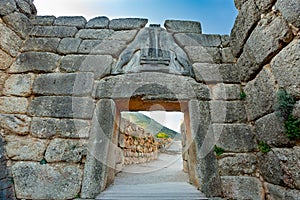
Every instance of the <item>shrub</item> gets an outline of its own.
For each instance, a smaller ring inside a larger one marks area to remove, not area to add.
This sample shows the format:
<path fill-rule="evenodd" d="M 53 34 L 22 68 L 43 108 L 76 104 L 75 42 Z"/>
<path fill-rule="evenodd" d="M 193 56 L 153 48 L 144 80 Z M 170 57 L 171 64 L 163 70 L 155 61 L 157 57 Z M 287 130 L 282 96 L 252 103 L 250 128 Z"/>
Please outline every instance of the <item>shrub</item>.
<path fill-rule="evenodd" d="M 271 151 L 271 147 L 267 144 L 266 143 L 261 141 L 262 142 L 259 142 L 258 146 L 259 150 L 263 153 L 267 153 Z"/>
<path fill-rule="evenodd" d="M 291 115 L 290 114 L 288 118 L 285 122 L 285 129 L 287 134 L 290 139 L 300 139 L 300 119 L 297 119 Z"/>
<path fill-rule="evenodd" d="M 275 105 L 275 109 L 280 117 L 282 117 L 286 120 L 287 120 L 293 111 L 294 106 L 295 102 L 294 98 L 288 93 L 285 90 L 281 89 L 277 92 L 277 100 Z"/>
<path fill-rule="evenodd" d="M 168 134 L 161 132 L 155 135 L 157 136 L 155 137 L 160 138 L 169 138 L 170 136 Z"/>
<path fill-rule="evenodd" d="M 214 151 L 215 152 L 217 156 L 221 156 L 225 151 L 225 150 L 219 147 L 218 148 L 215 144 Z"/>

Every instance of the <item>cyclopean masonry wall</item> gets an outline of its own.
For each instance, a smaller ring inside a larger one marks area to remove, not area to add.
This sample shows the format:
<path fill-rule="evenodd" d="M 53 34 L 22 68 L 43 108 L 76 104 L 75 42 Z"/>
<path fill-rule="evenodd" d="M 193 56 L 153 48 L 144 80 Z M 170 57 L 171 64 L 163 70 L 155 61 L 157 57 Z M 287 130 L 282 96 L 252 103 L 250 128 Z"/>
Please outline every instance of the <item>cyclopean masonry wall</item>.
<path fill-rule="evenodd" d="M 0 125 L 1 129 L 0 148 L 0 198 L 13 199 L 14 193 L 18 199 L 51 199 L 94 198 L 113 181 L 119 150 L 116 146 L 118 139 L 118 130 L 121 111 L 146 109 L 180 111 L 185 112 L 185 126 L 187 141 L 185 158 L 190 176 L 190 181 L 209 197 L 218 196 L 235 199 L 297 199 L 300 195 L 299 188 L 299 141 L 292 141 L 286 137 L 283 123 L 275 113 L 274 107 L 277 90 L 283 88 L 293 95 L 297 101 L 294 114 L 299 116 L 299 51 L 299 15 L 300 3 L 296 0 L 257 0 L 235 1 L 239 13 L 230 36 L 210 35 L 202 34 L 200 24 L 196 22 L 166 20 L 165 25 L 166 31 L 156 26 L 144 28 L 147 23 L 147 19 L 118 19 L 110 20 L 105 17 L 96 18 L 87 22 L 83 17 L 69 17 L 35 16 L 35 8 L 30 0 L 1 0 L 0 5 L 0 61 Z M 259 152 L 258 143 L 262 141 L 271 146 L 271 151 L 264 154 Z M 215 145 L 226 151 L 220 156 L 216 156 L 212 149 Z"/>

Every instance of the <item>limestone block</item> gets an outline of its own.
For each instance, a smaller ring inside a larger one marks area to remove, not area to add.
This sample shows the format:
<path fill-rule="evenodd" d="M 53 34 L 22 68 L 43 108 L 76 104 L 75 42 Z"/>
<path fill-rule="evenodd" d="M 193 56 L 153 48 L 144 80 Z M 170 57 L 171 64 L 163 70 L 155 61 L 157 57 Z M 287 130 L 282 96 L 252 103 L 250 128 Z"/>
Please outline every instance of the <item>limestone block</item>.
<path fill-rule="evenodd" d="M 6 152 L 8 157 L 13 160 L 26 161 L 41 161 L 43 158 L 47 145 L 48 141 L 29 137 L 23 137 L 11 135 L 9 135 L 5 137 L 6 143 Z"/>
<path fill-rule="evenodd" d="M 22 44 L 22 40 L 21 39 L 17 34 L 7 27 L 1 23 L 0 24 L 0 33 L 1 37 L 0 44 L 0 48 L 14 57 L 17 55 L 20 48 Z"/>
<path fill-rule="evenodd" d="M 126 30 L 137 29 L 144 28 L 148 22 L 148 19 L 132 18 L 123 18 L 119 19 L 115 19 L 111 20 L 109 24 L 109 28 L 115 30 Z"/>
<path fill-rule="evenodd" d="M 234 125 L 226 124 L 214 124 L 213 127 L 213 136 L 215 137 L 216 145 L 221 148 L 222 148 L 226 151 L 233 152 L 249 152 L 253 151 L 257 149 L 257 145 L 256 143 L 255 136 L 252 131 L 250 126 L 249 126 L 245 124 L 232 124 Z"/>
<path fill-rule="evenodd" d="M 260 11 L 262 11 L 264 13 L 269 12 L 267 11 L 271 11 L 270 10 L 274 4 L 275 4 L 276 0 L 255 0 L 256 2 L 256 4 Z"/>
<path fill-rule="evenodd" d="M 80 188 L 83 174 L 82 170 L 79 166 L 75 165 L 63 165 L 59 164 L 51 165 L 40 165 L 39 163 L 31 162 L 19 162 L 12 166 L 12 172 L 15 184 L 16 194 L 18 198 L 29 199 L 70 199 L 74 198 L 80 192 Z"/>
<path fill-rule="evenodd" d="M 93 87 L 93 82 L 94 78 L 92 73 L 88 72 L 89 73 L 67 73 L 69 74 L 61 73 L 56 73 L 40 75 L 36 77 L 34 84 L 33 91 L 35 94 L 50 95 L 64 95 L 85 96 L 90 95 L 92 91 Z"/>
<path fill-rule="evenodd" d="M 34 78 L 34 75 L 32 74 L 19 74 L 17 75 L 11 75 L 6 81 L 4 87 L 3 93 L 7 95 L 23 96 L 27 96 L 31 94 L 31 90 Z"/>
<path fill-rule="evenodd" d="M 24 14 L 16 12 L 15 12 L 3 17 L 3 21 L 10 27 L 23 39 L 25 39 L 30 32 L 33 26 L 32 25 L 30 20 Z"/>
<path fill-rule="evenodd" d="M 7 114 L 25 114 L 27 110 L 28 105 L 28 101 L 26 98 L 8 97 L 0 97 L 0 113 Z"/>
<path fill-rule="evenodd" d="M 233 54 L 237 58 L 241 52 L 246 41 L 253 29 L 256 25 L 260 18 L 260 13 L 255 3 L 255 0 L 246 0 L 241 1 L 239 0 L 235 0 L 235 2 L 239 2 L 239 5 L 237 5 L 237 8 L 240 8 L 239 13 L 235 21 L 235 23 L 230 35 L 231 39 L 230 40 L 231 45 Z M 261 40 L 257 41 L 258 42 Z"/>
<path fill-rule="evenodd" d="M 230 36 L 228 35 L 221 35 L 221 41 L 222 41 L 221 45 L 223 48 L 230 47 Z"/>
<path fill-rule="evenodd" d="M 246 112 L 244 104 L 240 101 L 221 101 L 217 100 L 215 101 L 211 101 L 210 103 L 210 107 L 212 119 L 212 121 L 218 123 L 222 123 L 227 122 L 225 123 L 242 122 L 246 122 L 247 120 Z"/>
<path fill-rule="evenodd" d="M 268 69 L 263 69 L 258 76 L 254 80 L 249 82 L 244 88 L 244 90 L 246 94 L 246 107 L 248 118 L 251 122 L 253 120 L 261 117 L 274 111 L 274 104 L 276 97 L 275 81 L 270 72 Z"/>
<path fill-rule="evenodd" d="M 101 17 L 96 17 L 92 19 L 89 20 L 86 25 L 85 28 L 90 28 L 99 29 L 104 28 L 102 29 L 107 28 L 108 28 L 109 24 L 109 20 L 108 18 L 104 16 L 99 16 Z"/>
<path fill-rule="evenodd" d="M 235 58 L 232 53 L 231 48 L 232 47 L 228 47 L 226 48 L 222 48 L 221 51 L 222 59 L 222 63 L 233 63 L 235 62 Z"/>
<path fill-rule="evenodd" d="M 193 68 L 195 75 L 196 80 L 200 82 L 211 83 L 240 83 L 240 77 L 239 70 L 236 65 L 230 64 L 220 64 L 200 63 L 194 63 Z"/>
<path fill-rule="evenodd" d="M 37 16 L 32 20 L 32 24 L 34 25 L 45 26 L 49 26 L 53 25 L 53 23 L 56 18 L 55 16 Z"/>
<path fill-rule="evenodd" d="M 300 39 L 296 39 L 293 41 L 286 47 L 272 60 L 271 64 L 271 68 L 274 75 L 278 83 L 279 87 L 284 88 L 288 92 L 295 97 L 300 98 L 300 72 L 299 68 L 300 62 L 299 56 L 300 57 Z"/>
<path fill-rule="evenodd" d="M 116 58 L 119 56 L 123 49 L 124 50 L 126 47 L 126 43 L 125 41 L 109 40 L 84 40 L 81 44 L 78 51 L 79 53 L 90 54 L 96 54 L 111 55 Z"/>
<path fill-rule="evenodd" d="M 78 38 L 84 39 L 101 40 L 106 39 L 114 33 L 114 31 L 110 29 L 83 29 L 79 30 L 75 37 Z"/>
<path fill-rule="evenodd" d="M 92 117 L 94 106 L 93 100 L 89 98 L 71 97 L 55 97 L 46 96 L 42 97 L 37 97 L 33 99 L 29 107 L 28 113 L 32 116 L 43 117 L 66 118 L 70 118 L 89 119 Z"/>
<path fill-rule="evenodd" d="M 56 54 L 43 52 L 27 52 L 20 54 L 17 58 L 17 59 L 13 64 L 9 70 L 10 73 L 34 72 L 54 72 L 57 66 L 60 56 Z"/>
<path fill-rule="evenodd" d="M 76 27 L 62 26 L 35 26 L 32 30 L 30 34 L 31 36 L 40 37 L 56 37 L 61 38 L 70 37 L 74 37 L 78 30 Z"/>
<path fill-rule="evenodd" d="M 179 45 L 184 47 L 187 46 L 198 46 L 198 45 L 206 47 L 220 47 L 221 45 L 221 37 L 220 35 L 206 34 L 187 33 L 186 33 L 178 33 L 174 35 L 174 37 L 176 41 Z"/>
<path fill-rule="evenodd" d="M 4 84 L 8 76 L 8 74 L 2 71 L 0 71 L 0 95 L 2 95 L 4 86 Z"/>
<path fill-rule="evenodd" d="M 56 138 L 51 141 L 47 149 L 45 154 L 45 158 L 49 163 L 54 162 L 76 162 L 76 163 L 81 161 L 83 155 L 86 154 L 86 148 L 84 145 L 83 141 L 79 140 L 62 139 Z"/>
<path fill-rule="evenodd" d="M 0 1 L 0 15 L 3 16 L 7 15 L 11 13 L 15 10 L 16 10 L 17 6 L 16 8 L 16 2 L 13 0 L 4 0 Z"/>
<path fill-rule="evenodd" d="M 34 137 L 43 138 L 51 138 L 55 136 L 59 137 L 68 138 L 72 138 L 76 139 L 83 138 L 87 138 L 89 135 L 90 124 L 89 121 L 83 120 L 64 119 L 42 118 L 33 118 L 31 125 L 30 131 L 31 133 Z"/>
<path fill-rule="evenodd" d="M 168 32 L 183 33 L 197 33 L 201 34 L 202 32 L 201 26 L 200 22 L 193 21 L 189 21 L 173 20 L 166 20 L 164 24 L 164 25 Z"/>
<path fill-rule="evenodd" d="M 297 0 L 291 0 L 287 1 L 283 0 L 278 0 L 275 5 L 275 9 L 279 10 L 282 15 L 288 22 L 289 23 L 293 24 L 296 27 L 300 28 L 300 14 L 299 16 L 300 10 L 300 2 Z"/>
<path fill-rule="evenodd" d="M 224 194 L 225 197 L 231 199 L 237 199 L 241 200 L 254 199 L 258 200 L 260 199 L 264 199 L 264 195 L 265 196 L 263 187 L 261 183 L 258 179 L 251 177 L 239 177 L 229 176 L 226 176 L 222 177 L 222 182 L 223 186 L 222 187 Z"/>
<path fill-rule="evenodd" d="M 293 116 L 297 118 L 300 118 L 300 101 L 297 101 L 294 107 L 293 112 Z"/>
<path fill-rule="evenodd" d="M 195 46 L 188 46 L 184 48 L 190 58 L 192 62 L 205 63 L 220 64 L 222 61 L 222 57 L 219 48 L 215 47 L 211 47 Z"/>
<path fill-rule="evenodd" d="M 20 12 L 24 14 L 28 17 L 31 18 L 35 15 L 37 14 L 37 12 L 36 8 L 33 3 L 33 1 L 23 0 L 16 0 L 17 6 Z"/>
<path fill-rule="evenodd" d="M 69 55 L 64 57 L 63 57 L 60 63 L 60 68 L 62 71 L 69 72 L 92 72 L 94 73 L 94 77 L 95 79 L 99 79 L 104 77 L 110 73 L 113 61 L 112 57 L 108 55 L 85 55 L 87 56 L 79 55 Z"/>
<path fill-rule="evenodd" d="M 79 45 L 80 45 L 82 40 L 78 38 L 63 38 L 60 42 L 59 46 L 58 47 L 57 51 L 62 54 L 68 54 L 77 53 L 78 51 Z"/>
<path fill-rule="evenodd" d="M 249 0 L 234 0 L 235 5 L 238 10 L 240 10 L 243 4 Z"/>
<path fill-rule="evenodd" d="M 13 58 L 5 52 L 0 49 L 0 58 L 1 62 L 0 66 L 0 70 L 4 70 L 11 66 L 11 65 L 13 62 Z"/>
<path fill-rule="evenodd" d="M 218 160 L 219 164 L 220 175 L 223 176 L 235 176 L 246 175 L 246 174 L 250 175 L 255 173 L 257 169 L 257 159 L 255 155 L 253 154 L 246 154 L 242 153 L 244 154 L 235 154 L 227 156 L 225 154 L 225 157 Z"/>
<path fill-rule="evenodd" d="M 271 114 L 267 115 L 259 119 L 255 122 L 255 130 L 257 139 L 271 146 L 287 146 L 294 143 L 290 141 L 285 132 L 285 126 L 284 122 L 282 118 L 277 116 L 274 112 Z"/>
<path fill-rule="evenodd" d="M 298 190 L 291 190 L 280 186 L 267 183 L 266 185 L 267 187 L 270 199 L 275 200 L 289 199 L 290 200 L 298 200 L 300 196 L 300 191 Z"/>
<path fill-rule="evenodd" d="M 84 28 L 86 23 L 87 22 L 85 18 L 80 16 L 62 16 L 64 17 L 59 17 L 55 19 L 53 25 L 56 26 L 69 26 L 74 27 L 74 26 L 81 29 L 82 28 Z"/>
<path fill-rule="evenodd" d="M 116 31 L 107 39 L 113 40 L 117 40 L 129 42 L 133 40 L 134 40 L 135 36 L 136 36 L 138 31 L 136 30 L 127 30 L 123 31 Z"/>
<path fill-rule="evenodd" d="M 60 42 L 60 39 L 58 38 L 29 38 L 25 43 L 22 49 L 23 52 L 32 51 L 45 52 L 49 52 L 56 53 L 57 51 L 58 46 Z"/>
<path fill-rule="evenodd" d="M 240 100 L 241 86 L 237 84 L 225 84 L 221 83 L 219 84 L 213 85 L 211 89 L 212 94 L 212 98 L 215 100 Z"/>
<path fill-rule="evenodd" d="M 31 118 L 25 115 L 21 115 L 5 114 L 0 114 L 0 128 L 3 129 L 4 129 L 10 133 L 12 133 L 20 135 L 27 135 L 29 132 L 29 127 L 31 122 Z"/>

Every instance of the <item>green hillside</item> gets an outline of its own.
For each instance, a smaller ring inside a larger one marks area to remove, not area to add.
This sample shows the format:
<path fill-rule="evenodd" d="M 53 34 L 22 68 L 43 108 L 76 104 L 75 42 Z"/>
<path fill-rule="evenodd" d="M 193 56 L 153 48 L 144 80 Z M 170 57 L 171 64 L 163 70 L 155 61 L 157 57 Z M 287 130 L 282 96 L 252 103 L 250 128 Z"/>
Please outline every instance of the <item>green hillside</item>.
<path fill-rule="evenodd" d="M 122 117 L 140 126 L 145 129 L 145 131 L 150 133 L 154 135 L 161 132 L 165 133 L 171 137 L 171 138 L 180 137 L 180 135 L 179 133 L 168 128 L 164 126 L 158 122 L 151 118 L 141 113 L 135 112 L 122 112 Z"/>

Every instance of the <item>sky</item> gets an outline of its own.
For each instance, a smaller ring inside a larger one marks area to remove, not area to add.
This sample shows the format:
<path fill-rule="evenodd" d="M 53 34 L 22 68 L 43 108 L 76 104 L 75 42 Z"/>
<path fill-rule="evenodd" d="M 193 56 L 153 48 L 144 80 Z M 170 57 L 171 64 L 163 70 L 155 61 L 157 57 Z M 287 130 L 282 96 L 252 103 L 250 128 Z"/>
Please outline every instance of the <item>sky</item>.
<path fill-rule="evenodd" d="M 57 17 L 60 16 L 84 16 L 87 20 L 99 16 L 106 16 L 111 19 L 128 17 L 149 18 L 149 24 L 163 24 L 166 19 L 174 19 L 198 21 L 201 22 L 203 33 L 210 34 L 230 34 L 235 19 L 237 15 L 237 11 L 234 5 L 234 0 L 34 0 L 34 4 L 36 5 L 38 11 L 38 15 L 53 15 Z"/>

